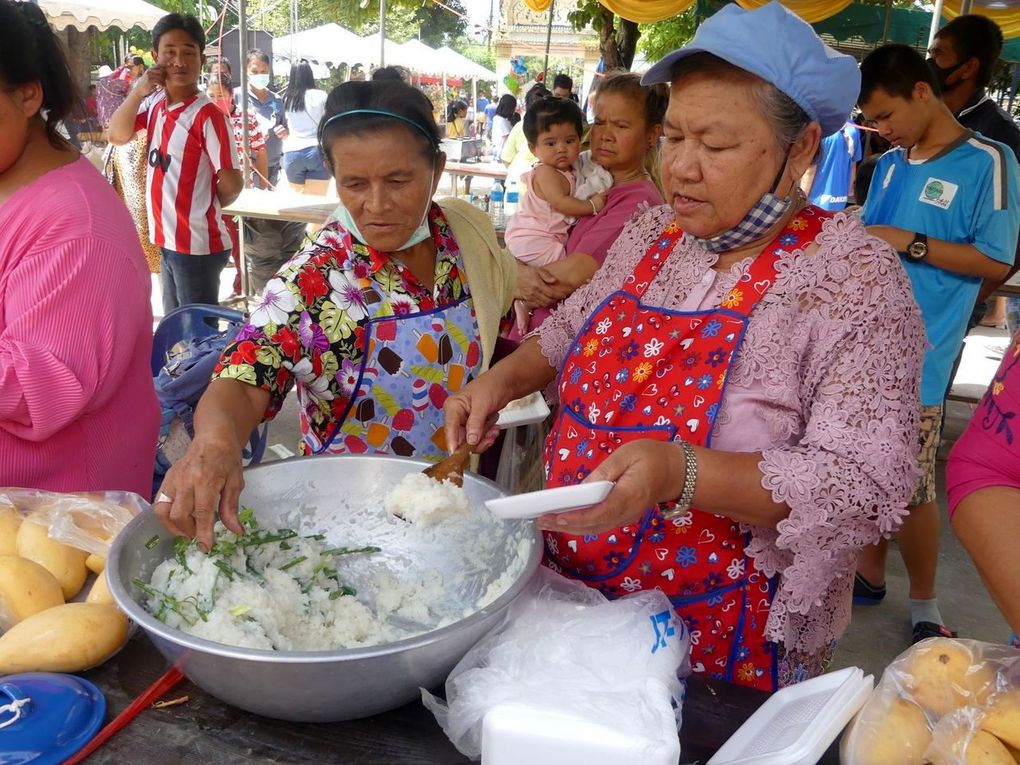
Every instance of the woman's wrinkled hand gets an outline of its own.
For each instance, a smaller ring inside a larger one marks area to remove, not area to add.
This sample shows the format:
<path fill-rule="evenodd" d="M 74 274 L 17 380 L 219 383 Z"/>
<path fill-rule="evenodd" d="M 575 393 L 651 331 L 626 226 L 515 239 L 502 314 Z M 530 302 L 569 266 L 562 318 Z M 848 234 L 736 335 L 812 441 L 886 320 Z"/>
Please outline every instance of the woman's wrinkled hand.
<path fill-rule="evenodd" d="M 604 501 L 591 507 L 562 513 L 546 514 L 537 520 L 539 527 L 545 530 L 580 535 L 601 533 L 638 521 L 649 507 L 658 503 L 676 499 L 682 491 L 684 479 L 684 458 L 681 445 L 675 442 L 664 442 L 647 439 L 641 439 L 623 445 L 613 453 L 586 478 L 584 482 L 603 481 L 614 481 L 616 485 Z"/>
<path fill-rule="evenodd" d="M 243 534 L 244 530 L 238 518 L 238 502 L 244 483 L 242 472 L 242 455 L 236 445 L 222 439 L 196 437 L 183 457 L 171 467 L 164 479 L 154 505 L 154 511 L 166 528 L 174 534 L 197 539 L 202 548 L 208 552 L 213 543 L 213 527 L 218 513 L 225 526 L 236 534 Z"/>
<path fill-rule="evenodd" d="M 532 266 L 518 262 L 515 298 L 524 302 L 527 308 L 531 310 L 548 307 L 557 303 L 570 295 L 574 289 L 569 285 L 561 281 L 546 269 Z"/>
<path fill-rule="evenodd" d="M 499 435 L 500 429 L 496 424 L 499 412 L 511 399 L 496 373 L 486 372 L 456 393 L 447 398 L 443 408 L 444 412 L 446 441 L 448 450 L 452 452 L 465 440 L 472 445 L 474 452 L 481 453 L 491 447 Z"/>

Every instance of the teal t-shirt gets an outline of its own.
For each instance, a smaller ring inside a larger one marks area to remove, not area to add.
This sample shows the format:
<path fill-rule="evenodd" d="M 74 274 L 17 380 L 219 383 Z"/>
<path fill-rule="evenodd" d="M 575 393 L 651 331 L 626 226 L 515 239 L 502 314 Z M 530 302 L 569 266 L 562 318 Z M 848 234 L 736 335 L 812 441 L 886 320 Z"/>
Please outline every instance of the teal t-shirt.
<path fill-rule="evenodd" d="M 927 235 L 929 239 L 971 244 L 989 258 L 1009 265 L 1014 262 L 1020 218 L 1018 191 L 1020 173 L 1014 153 L 1004 145 L 968 131 L 936 156 L 922 161 L 910 161 L 904 148 L 896 148 L 883 155 L 877 163 L 862 216 L 866 225 L 887 225 Z M 902 258 L 924 321 L 928 341 L 921 381 L 921 403 L 926 406 L 942 404 L 949 384 L 952 367 L 966 331 L 967 323 L 981 286 L 981 279 L 948 271 L 930 264 Z"/>

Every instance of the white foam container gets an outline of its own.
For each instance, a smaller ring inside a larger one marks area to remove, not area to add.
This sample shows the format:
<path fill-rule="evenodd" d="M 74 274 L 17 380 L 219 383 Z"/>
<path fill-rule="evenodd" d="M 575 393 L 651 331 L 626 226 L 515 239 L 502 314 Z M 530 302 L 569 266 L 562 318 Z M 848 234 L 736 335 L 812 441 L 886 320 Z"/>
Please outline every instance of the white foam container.
<path fill-rule="evenodd" d="M 541 422 L 547 418 L 551 411 L 543 396 L 539 392 L 526 397 L 526 402 L 521 406 L 514 406 L 515 401 L 500 411 L 497 422 L 498 427 L 504 429 Z"/>
<path fill-rule="evenodd" d="M 864 704 L 873 689 L 874 678 L 856 667 L 849 667 L 781 689 L 775 693 L 750 717 L 709 761 L 707 765 L 815 765 L 843 729 Z"/>
<path fill-rule="evenodd" d="M 486 500 L 485 505 L 497 519 L 532 519 L 548 513 L 555 513 L 590 507 L 600 502 L 607 497 L 615 484 L 611 481 L 595 481 Z"/>
<path fill-rule="evenodd" d="M 565 711 L 531 706 L 524 702 L 500 703 L 488 711 L 483 718 L 481 758 L 482 765 L 676 765 L 680 756 L 679 736 L 668 690 L 659 680 L 649 679 L 646 686 L 648 697 L 659 714 L 661 733 L 654 739 L 597 723 Z"/>

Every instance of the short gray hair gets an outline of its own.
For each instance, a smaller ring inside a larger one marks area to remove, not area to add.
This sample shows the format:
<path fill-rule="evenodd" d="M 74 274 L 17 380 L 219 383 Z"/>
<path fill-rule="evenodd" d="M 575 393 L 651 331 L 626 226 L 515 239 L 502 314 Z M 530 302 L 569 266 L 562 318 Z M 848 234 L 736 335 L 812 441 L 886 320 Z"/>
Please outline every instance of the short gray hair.
<path fill-rule="evenodd" d="M 710 53 L 698 53 L 679 60 L 674 66 L 671 73 L 672 81 L 698 74 L 710 75 L 745 81 L 750 85 L 764 117 L 770 126 L 777 143 L 784 153 L 792 146 L 812 121 L 803 108 L 792 99 L 769 82 Z"/>

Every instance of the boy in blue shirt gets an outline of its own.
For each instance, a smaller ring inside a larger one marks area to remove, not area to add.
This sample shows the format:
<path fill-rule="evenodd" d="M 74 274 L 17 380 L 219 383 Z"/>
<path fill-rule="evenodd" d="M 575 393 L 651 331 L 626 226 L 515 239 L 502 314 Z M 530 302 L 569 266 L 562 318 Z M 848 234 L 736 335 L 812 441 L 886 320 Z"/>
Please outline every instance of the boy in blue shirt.
<path fill-rule="evenodd" d="M 865 116 L 894 147 L 878 161 L 862 216 L 870 231 L 899 251 L 925 322 L 928 344 L 921 380 L 920 465 L 923 474 L 897 538 L 908 573 L 914 641 L 937 635 L 952 635 L 945 627 L 935 599 L 935 577 L 938 548 L 939 517 L 935 497 L 935 460 L 941 433 L 942 406 L 954 360 L 965 335 L 968 319 L 983 279 L 1004 279 L 1014 259 L 1020 222 L 1018 199 L 1020 172 L 1011 149 L 960 126 L 941 99 L 935 74 L 916 51 L 905 45 L 885 45 L 870 53 L 861 64 L 862 86 L 859 104 Z M 861 553 L 854 601 L 877 603 L 884 595 L 886 542 Z"/>

